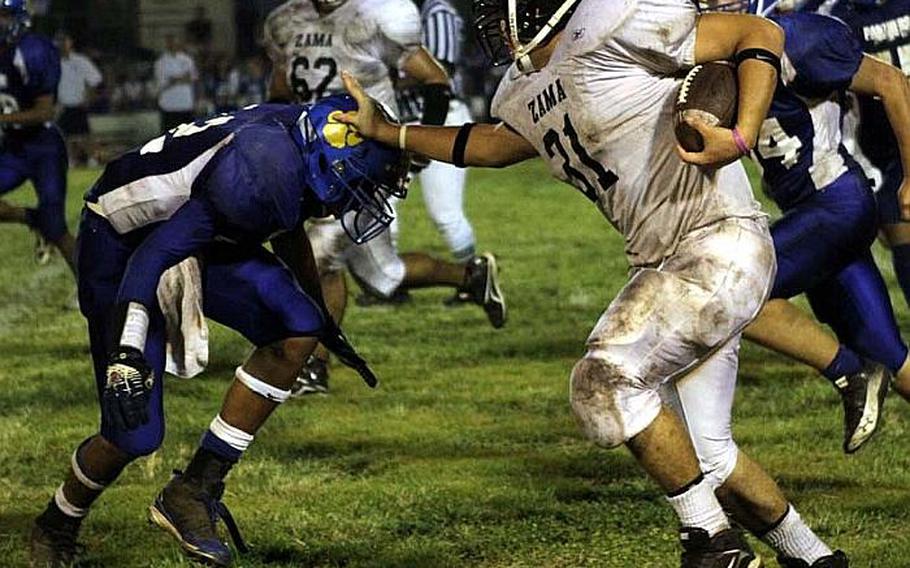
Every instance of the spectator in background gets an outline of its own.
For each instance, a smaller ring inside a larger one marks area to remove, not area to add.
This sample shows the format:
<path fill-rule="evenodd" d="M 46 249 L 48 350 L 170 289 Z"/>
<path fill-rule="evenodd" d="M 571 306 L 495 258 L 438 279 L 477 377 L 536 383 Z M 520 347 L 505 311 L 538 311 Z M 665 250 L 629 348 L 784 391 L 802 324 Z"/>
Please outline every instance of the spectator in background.
<path fill-rule="evenodd" d="M 61 56 L 61 77 L 58 89 L 58 101 L 63 110 L 57 123 L 65 135 L 71 162 L 75 165 L 83 165 L 93 160 L 93 150 L 88 119 L 88 108 L 94 95 L 93 91 L 102 83 L 102 75 L 91 59 L 75 50 L 73 38 L 65 33 L 58 33 L 55 39 Z"/>
<path fill-rule="evenodd" d="M 205 7 L 201 5 L 196 7 L 194 14 L 194 18 L 186 24 L 185 29 L 186 37 L 192 48 L 197 51 L 208 51 L 211 45 L 213 34 L 213 25 L 211 20 L 207 15 Z"/>
<path fill-rule="evenodd" d="M 211 105 L 210 112 L 220 113 L 231 112 L 237 110 L 238 97 L 240 89 L 241 75 L 231 58 L 225 54 L 217 54 L 213 59 L 213 63 L 208 71 L 204 73 L 204 84 L 206 95 Z"/>
<path fill-rule="evenodd" d="M 254 56 L 247 59 L 240 77 L 239 99 L 238 106 L 243 107 L 253 104 L 260 104 L 266 101 L 268 82 L 269 79 L 265 64 L 262 58 L 258 56 Z"/>
<path fill-rule="evenodd" d="M 158 59 L 155 64 L 155 77 L 159 91 L 158 98 L 158 104 L 161 115 L 161 126 L 163 130 L 168 130 L 180 124 L 193 121 L 195 106 L 195 87 L 198 80 L 198 73 L 194 61 L 187 53 L 182 50 L 173 34 L 168 34 L 165 39 L 166 43 L 166 50 Z"/>

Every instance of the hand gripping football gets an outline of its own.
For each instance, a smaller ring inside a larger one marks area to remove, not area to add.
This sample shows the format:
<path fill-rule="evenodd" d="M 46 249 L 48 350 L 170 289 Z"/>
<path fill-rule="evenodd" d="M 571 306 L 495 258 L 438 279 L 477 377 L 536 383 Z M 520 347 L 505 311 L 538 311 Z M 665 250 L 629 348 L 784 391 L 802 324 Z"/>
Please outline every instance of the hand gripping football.
<path fill-rule="evenodd" d="M 736 69 L 732 64 L 725 62 L 709 62 L 695 67 L 687 74 L 679 88 L 675 105 L 674 122 L 674 129 L 677 140 L 684 149 L 691 152 L 698 152 L 704 150 L 704 142 L 699 132 L 685 122 L 686 118 L 699 119 L 710 125 L 731 128 L 735 125 L 738 102 L 738 85 Z"/>

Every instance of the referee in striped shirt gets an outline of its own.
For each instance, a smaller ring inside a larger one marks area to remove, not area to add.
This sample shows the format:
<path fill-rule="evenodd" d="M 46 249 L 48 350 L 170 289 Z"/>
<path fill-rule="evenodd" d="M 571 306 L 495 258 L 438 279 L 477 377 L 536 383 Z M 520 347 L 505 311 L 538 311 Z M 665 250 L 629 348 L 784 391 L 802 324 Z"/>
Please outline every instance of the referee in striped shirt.
<path fill-rule="evenodd" d="M 466 177 L 466 170 L 447 164 L 432 161 L 418 174 L 427 211 L 447 243 L 454 258 L 459 262 L 469 262 L 474 258 L 476 250 L 474 231 L 464 212 L 463 200 Z M 461 82 L 458 66 L 462 58 L 463 19 L 448 0 L 415 0 L 420 9 L 423 31 L 423 41 L 426 48 L 446 69 L 452 79 L 452 94 L 445 125 L 456 126 L 473 121 L 468 108 L 459 97 Z M 400 118 L 406 122 L 418 122 L 422 114 L 422 102 L 419 90 L 407 87 L 408 81 L 405 76 L 399 84 L 403 87 L 398 96 Z M 458 295 L 450 302 L 457 303 Z"/>

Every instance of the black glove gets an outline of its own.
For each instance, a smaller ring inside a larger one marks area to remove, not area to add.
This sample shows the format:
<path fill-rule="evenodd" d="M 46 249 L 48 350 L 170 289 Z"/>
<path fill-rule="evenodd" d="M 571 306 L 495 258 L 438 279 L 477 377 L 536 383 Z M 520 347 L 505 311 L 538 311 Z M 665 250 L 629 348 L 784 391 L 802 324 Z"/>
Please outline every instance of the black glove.
<path fill-rule="evenodd" d="M 378 379 L 363 358 L 359 356 L 342 331 L 330 317 L 327 320 L 325 328 L 320 338 L 321 343 L 331 352 L 344 364 L 358 372 L 366 384 L 371 388 L 375 388 L 378 383 Z"/>
<path fill-rule="evenodd" d="M 109 356 L 106 377 L 107 381 L 102 394 L 102 405 L 105 415 L 109 417 L 118 431 L 131 431 L 149 422 L 148 406 L 154 379 L 151 369 L 140 351 L 132 347 L 121 346 Z"/>

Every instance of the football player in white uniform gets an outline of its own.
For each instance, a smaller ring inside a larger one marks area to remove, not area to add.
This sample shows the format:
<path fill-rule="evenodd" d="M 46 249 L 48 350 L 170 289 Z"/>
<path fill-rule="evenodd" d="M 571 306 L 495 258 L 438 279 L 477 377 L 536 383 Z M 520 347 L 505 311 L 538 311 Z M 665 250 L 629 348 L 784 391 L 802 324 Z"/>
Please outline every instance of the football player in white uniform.
<path fill-rule="evenodd" d="M 272 98 L 306 103 L 344 90 L 339 71 L 346 69 L 358 77 L 368 92 L 390 112 L 397 105 L 390 71 L 399 69 L 419 82 L 425 103 L 422 123 L 444 124 L 451 96 L 448 75 L 421 44 L 420 17 L 415 5 L 408 0 L 290 0 L 271 12 L 265 23 L 265 44 L 275 67 L 270 91 Z M 424 253 L 398 255 L 389 232 L 357 247 L 348 239 L 338 221 L 311 223 L 307 230 L 319 265 L 326 302 L 335 320 L 340 322 L 346 306 L 347 292 L 343 270 L 346 266 L 358 281 L 373 294 L 387 299 L 409 288 L 443 286 L 464 291 L 476 303 L 483 307 L 492 325 L 498 328 L 505 324 L 506 308 L 499 284 L 495 257 L 489 253 L 474 257 L 467 264 L 447 262 Z M 313 355 L 295 388 L 297 394 L 327 391 L 327 351 L 320 349 Z"/>
<path fill-rule="evenodd" d="M 466 182 L 466 170 L 441 162 L 433 161 L 418 172 L 424 202 L 428 213 L 447 244 L 455 260 L 465 264 L 474 257 L 476 246 L 474 230 L 464 211 L 464 193 Z M 461 81 L 459 69 L 462 56 L 464 22 L 457 9 L 447 0 L 414 0 L 420 8 L 423 32 L 423 45 L 445 68 L 452 79 L 453 94 L 445 121 L 446 126 L 460 126 L 472 120 L 471 114 L 465 102 L 459 98 Z M 419 123 L 422 114 L 423 98 L 419 88 L 415 88 L 410 77 L 405 76 L 399 79 L 398 107 L 401 121 L 411 124 Z M 459 294 L 446 304 L 457 305 L 466 298 Z"/>
<path fill-rule="evenodd" d="M 776 85 L 783 43 L 783 32 L 770 21 L 738 14 L 699 14 L 688 0 L 474 0 L 476 30 L 493 59 L 513 61 L 493 102 L 493 114 L 503 122 L 446 128 L 406 127 L 386 122 L 350 74 L 345 81 L 361 109 L 338 117 L 379 141 L 458 165 L 501 167 L 540 155 L 556 177 L 577 187 L 623 235 L 633 275 L 602 316 L 588 340 L 588 351 L 571 372 L 571 405 L 585 433 L 599 445 L 610 448 L 625 444 L 650 476 L 667 492 L 668 501 L 680 519 L 684 567 L 757 567 L 761 564 L 723 509 L 777 550 L 786 566 L 835 566 L 839 558 L 802 521 L 771 478 L 733 443 L 730 425 L 740 334 L 764 303 L 776 268 L 767 221 L 752 196 L 749 181 L 737 160 L 754 146 Z M 721 59 L 737 61 L 740 98 L 736 128 L 730 130 L 695 123 L 706 142 L 703 153 L 687 153 L 677 146 L 671 124 L 679 72 L 700 62 Z"/>

